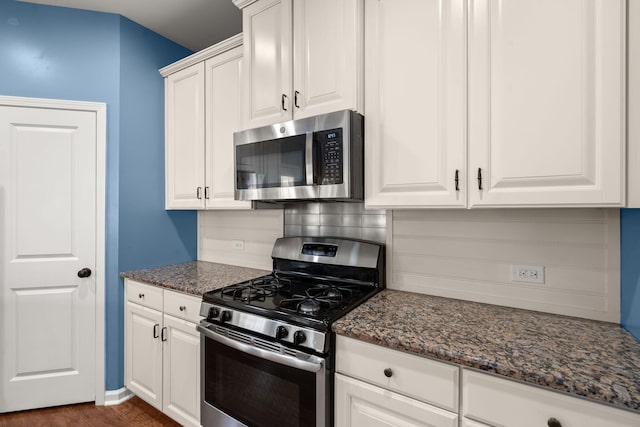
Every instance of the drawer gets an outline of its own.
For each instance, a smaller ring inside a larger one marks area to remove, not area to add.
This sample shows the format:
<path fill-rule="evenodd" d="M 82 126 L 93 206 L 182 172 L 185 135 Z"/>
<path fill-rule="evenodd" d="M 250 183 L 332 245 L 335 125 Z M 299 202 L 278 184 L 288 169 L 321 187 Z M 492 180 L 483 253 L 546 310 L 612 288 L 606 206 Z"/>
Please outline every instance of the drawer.
<path fill-rule="evenodd" d="M 163 310 L 163 289 L 159 287 L 145 284 L 128 279 L 125 279 L 126 296 L 127 300 L 141 305 L 161 311 Z"/>
<path fill-rule="evenodd" d="M 557 392 L 478 372 L 463 369 L 463 384 L 462 415 L 467 418 L 491 425 L 504 426 L 533 427 L 547 426 L 550 418 L 557 419 L 562 427 L 640 427 L 640 415 L 621 409 Z"/>
<path fill-rule="evenodd" d="M 186 320 L 197 323 L 201 320 L 199 313 L 202 299 L 198 297 L 172 291 L 164 290 L 164 313 Z"/>
<path fill-rule="evenodd" d="M 387 389 L 457 413 L 459 398 L 459 367 L 352 339 L 342 336 L 336 336 L 336 371 Z"/>

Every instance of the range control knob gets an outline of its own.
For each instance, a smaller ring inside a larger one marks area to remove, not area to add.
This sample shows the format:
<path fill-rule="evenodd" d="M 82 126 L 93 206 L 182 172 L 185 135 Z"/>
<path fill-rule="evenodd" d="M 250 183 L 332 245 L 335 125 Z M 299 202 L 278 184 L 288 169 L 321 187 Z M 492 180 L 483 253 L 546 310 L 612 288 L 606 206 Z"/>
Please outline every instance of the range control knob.
<path fill-rule="evenodd" d="M 227 322 L 231 320 L 232 316 L 232 315 L 231 311 L 225 310 L 223 312 L 222 310 L 220 321 L 223 322 Z"/>
<path fill-rule="evenodd" d="M 286 327 L 284 326 L 278 326 L 276 330 L 275 338 L 279 340 L 287 337 L 288 335 L 288 331 Z"/>
<path fill-rule="evenodd" d="M 299 330 L 295 332 L 293 336 L 293 343 L 297 345 L 304 343 L 306 340 L 306 336 L 304 332 Z"/>
<path fill-rule="evenodd" d="M 217 318 L 219 316 L 220 312 L 220 310 L 216 307 L 211 307 L 209 310 L 208 315 L 207 317 L 211 319 Z"/>

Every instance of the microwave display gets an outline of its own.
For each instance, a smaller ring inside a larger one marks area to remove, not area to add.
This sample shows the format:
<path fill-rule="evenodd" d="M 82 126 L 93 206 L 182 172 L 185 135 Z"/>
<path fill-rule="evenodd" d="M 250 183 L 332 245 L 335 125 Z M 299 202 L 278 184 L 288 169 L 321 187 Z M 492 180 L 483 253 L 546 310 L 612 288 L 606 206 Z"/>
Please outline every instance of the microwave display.
<path fill-rule="evenodd" d="M 342 128 L 314 132 L 313 137 L 315 149 L 314 168 L 314 184 L 322 185 L 339 184 L 343 183 L 343 163 Z"/>

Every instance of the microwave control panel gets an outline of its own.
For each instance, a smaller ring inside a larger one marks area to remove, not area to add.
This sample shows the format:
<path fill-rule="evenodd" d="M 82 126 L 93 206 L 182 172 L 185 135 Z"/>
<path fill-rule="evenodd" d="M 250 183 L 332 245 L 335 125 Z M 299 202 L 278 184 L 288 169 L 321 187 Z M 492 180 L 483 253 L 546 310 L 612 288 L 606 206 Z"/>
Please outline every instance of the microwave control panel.
<path fill-rule="evenodd" d="M 343 132 L 342 128 L 314 132 L 315 159 L 314 160 L 314 183 L 320 185 L 343 184 Z"/>

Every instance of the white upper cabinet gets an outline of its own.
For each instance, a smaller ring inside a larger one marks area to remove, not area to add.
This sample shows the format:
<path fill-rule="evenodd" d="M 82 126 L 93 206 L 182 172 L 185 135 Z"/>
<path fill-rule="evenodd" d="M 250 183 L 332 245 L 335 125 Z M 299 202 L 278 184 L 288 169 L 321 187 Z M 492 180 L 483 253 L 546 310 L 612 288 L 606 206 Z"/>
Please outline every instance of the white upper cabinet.
<path fill-rule="evenodd" d="M 192 209 L 204 208 L 204 139 L 205 135 L 204 114 L 205 103 L 204 98 L 204 63 L 199 63 L 165 77 L 165 171 L 166 175 L 165 186 L 165 205 L 167 209 Z"/>
<path fill-rule="evenodd" d="M 243 96 L 243 128 L 251 128 L 343 109 L 363 110 L 363 0 L 259 0 L 255 1 L 235 0 L 235 4 L 243 9 L 244 59 Z"/>
<path fill-rule="evenodd" d="M 578 206 L 621 206 L 625 203 L 625 72 L 626 4 L 625 0 L 456 0 L 445 2 L 434 0 L 367 1 L 365 20 L 366 48 L 365 56 L 366 204 L 370 208 Z"/>
<path fill-rule="evenodd" d="M 366 206 L 373 208 L 380 207 L 397 208 L 419 206 L 466 207 L 466 40 L 465 0 L 440 1 L 436 0 L 376 0 L 367 2 L 365 12 L 365 70 L 365 140 Z"/>
<path fill-rule="evenodd" d="M 233 133 L 240 129 L 240 82 L 242 58 L 242 47 L 237 47 L 228 51 L 209 59 L 205 63 L 206 117 L 205 131 L 206 143 L 205 153 L 206 157 L 205 177 L 205 209 L 251 209 L 251 202 L 234 200 L 234 152 Z"/>
<path fill-rule="evenodd" d="M 470 2 L 469 17 L 469 181 L 470 206 L 552 206 L 563 205 L 620 206 L 624 204 L 625 158 L 625 0 L 513 0 L 505 1 L 475 0 Z M 482 175 L 482 190 L 478 190 L 478 168 Z"/>
<path fill-rule="evenodd" d="M 165 100 L 166 130 L 165 134 L 166 160 L 165 176 L 166 194 L 165 209 L 251 209 L 251 202 L 234 200 L 234 166 L 233 133 L 240 128 L 240 87 L 242 56 L 241 34 L 195 54 L 162 69 L 161 73 L 165 78 Z"/>

